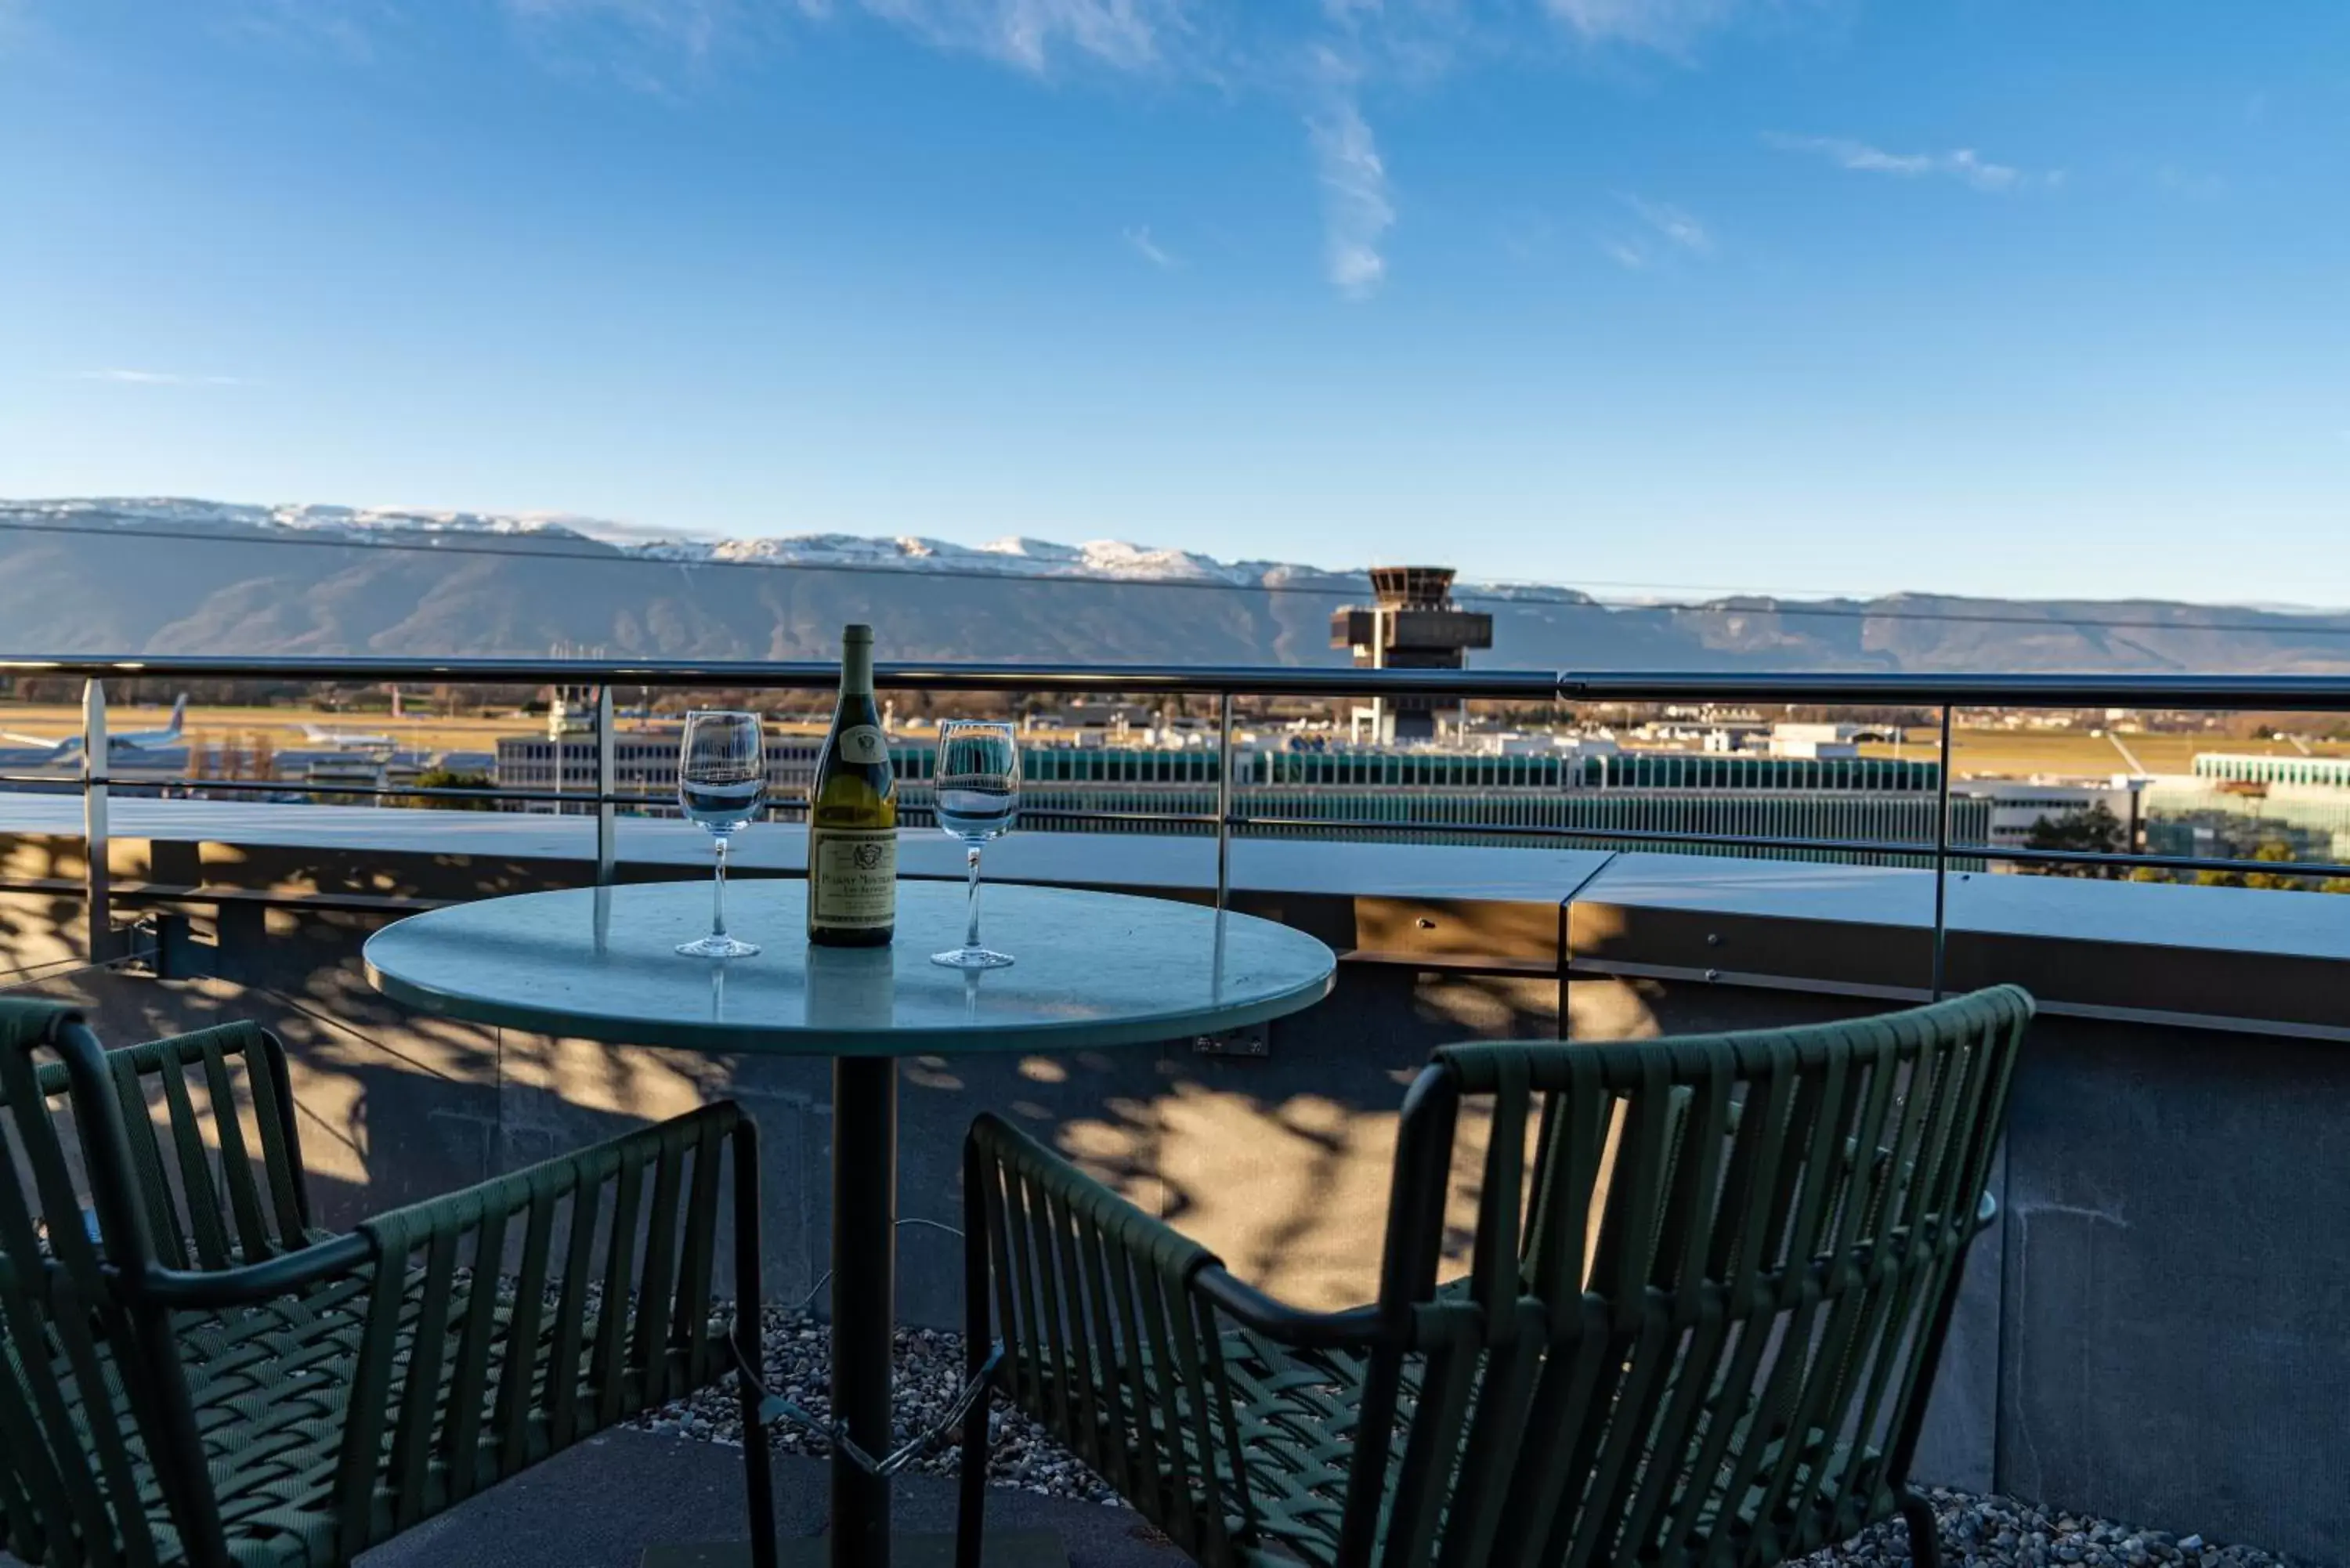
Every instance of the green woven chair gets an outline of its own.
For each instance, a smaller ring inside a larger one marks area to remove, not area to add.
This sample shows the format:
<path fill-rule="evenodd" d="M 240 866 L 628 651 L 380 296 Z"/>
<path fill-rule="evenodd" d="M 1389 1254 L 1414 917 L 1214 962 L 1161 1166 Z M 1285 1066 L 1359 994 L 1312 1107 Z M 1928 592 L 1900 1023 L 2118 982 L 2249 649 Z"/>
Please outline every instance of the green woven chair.
<path fill-rule="evenodd" d="M 1766 1564 L 1802 1555 L 1900 1513 L 1919 1564 L 1938 1562 L 1931 1513 L 1906 1482 L 1970 1242 L 1993 1213 L 1985 1182 L 2031 999 L 2003 987 L 1909 1012 L 1817 1027 L 1621 1044 L 1474 1044 L 1440 1050 L 1404 1098 L 1378 1302 L 1336 1314 L 1293 1310 L 1233 1277 L 1216 1258 L 998 1118 L 981 1117 L 966 1143 L 967 1285 L 974 1371 L 1000 1339 L 996 1390 L 1046 1427 L 1184 1551 L 1211 1567 L 1302 1561 L 1332 1568 L 1446 1568 Z M 1480 1123 L 1484 1147 L 1470 1273 L 1440 1286 L 1458 1125 Z M 979 1568 L 987 1422 L 966 1422 L 959 1568 Z"/>
<path fill-rule="evenodd" d="M 712 1297 L 722 1165 L 733 1162 L 738 1289 L 757 1299 L 755 1129 L 733 1105 L 718 1104 L 472 1189 L 386 1213 L 341 1236 L 314 1230 L 284 1055 L 274 1036 L 244 1023 L 106 1053 L 71 1009 L 47 1002 L 0 1002 L 0 1550 L 48 1568 L 337 1564 L 600 1429 L 723 1376 L 733 1363 Z M 745 1419 L 754 1541 L 774 1545 L 764 1428 Z"/>

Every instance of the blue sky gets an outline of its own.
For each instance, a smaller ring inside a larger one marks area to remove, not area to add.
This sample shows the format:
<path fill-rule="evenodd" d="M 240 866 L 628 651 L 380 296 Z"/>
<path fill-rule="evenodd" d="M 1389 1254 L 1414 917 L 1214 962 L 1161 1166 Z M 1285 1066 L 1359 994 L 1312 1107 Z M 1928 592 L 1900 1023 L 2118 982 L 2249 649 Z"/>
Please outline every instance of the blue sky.
<path fill-rule="evenodd" d="M 2227 6 L 2153 0 L 0 0 L 0 495 L 158 493 L 580 513 L 659 531 L 1107 537 L 1330 566 L 1433 556 L 1479 576 L 1751 590 L 1927 590 L 2350 604 L 2350 6 L 2323 0 Z"/>

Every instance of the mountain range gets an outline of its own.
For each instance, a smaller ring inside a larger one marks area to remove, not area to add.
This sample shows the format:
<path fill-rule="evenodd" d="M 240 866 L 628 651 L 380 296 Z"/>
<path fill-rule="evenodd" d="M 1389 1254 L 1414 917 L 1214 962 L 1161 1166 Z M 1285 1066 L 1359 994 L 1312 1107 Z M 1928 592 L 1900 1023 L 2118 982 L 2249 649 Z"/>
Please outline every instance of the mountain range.
<path fill-rule="evenodd" d="M 1329 612 L 1369 598 L 1365 572 L 1259 561 L 1227 563 L 1191 552 L 1105 541 L 1072 545 L 1014 537 L 971 547 L 937 539 L 824 534 L 731 540 L 666 538 L 581 518 L 321 505 L 250 505 L 193 499 L 0 500 L 0 655 L 171 653 L 535 655 L 559 646 L 634 658 L 824 658 L 846 621 L 870 621 L 889 656 L 899 659 L 1326 665 L 1347 658 L 1326 646 Z M 1869 598 L 1794 599 L 1746 595 L 1690 604 L 1605 604 L 1570 587 L 1461 584 L 1461 603 L 1494 615 L 1494 649 L 1473 659 L 1493 666 L 1595 670 L 2326 672 L 2350 670 L 2350 615 L 2145 600 L 2030 600 L 1903 594 Z"/>

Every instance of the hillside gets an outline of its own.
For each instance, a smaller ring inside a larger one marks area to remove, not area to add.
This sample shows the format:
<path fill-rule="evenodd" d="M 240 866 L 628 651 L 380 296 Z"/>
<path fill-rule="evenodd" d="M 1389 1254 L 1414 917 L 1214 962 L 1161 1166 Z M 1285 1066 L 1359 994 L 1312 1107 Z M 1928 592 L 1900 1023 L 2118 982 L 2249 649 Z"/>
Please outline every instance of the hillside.
<path fill-rule="evenodd" d="M 1368 596 L 1363 575 L 1102 543 L 1074 547 L 1017 538 L 975 548 L 925 539 L 877 540 L 834 535 L 741 541 L 608 542 L 576 520 L 311 506 L 256 507 L 188 500 L 0 501 L 0 653 L 538 654 L 562 644 L 627 657 L 821 658 L 845 621 L 869 620 L 893 658 L 935 659 L 1326 664 L 1344 658 L 1326 646 L 1329 611 Z M 1462 585 L 1461 594 L 1496 617 L 1492 666 L 1672 670 L 2314 672 L 2350 670 L 2350 616 L 2143 601 L 2021 601 L 1905 595 L 1866 600 L 1721 599 L 1696 607 L 1608 607 L 1571 588 Z"/>

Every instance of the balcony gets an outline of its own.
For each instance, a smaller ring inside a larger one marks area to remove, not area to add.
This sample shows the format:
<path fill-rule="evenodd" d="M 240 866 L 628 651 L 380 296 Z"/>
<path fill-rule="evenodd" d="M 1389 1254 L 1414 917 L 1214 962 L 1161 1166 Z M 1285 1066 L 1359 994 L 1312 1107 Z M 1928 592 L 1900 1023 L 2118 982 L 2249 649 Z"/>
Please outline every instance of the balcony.
<path fill-rule="evenodd" d="M 989 877 L 1221 902 L 1314 932 L 1342 957 L 1334 997 L 1258 1034 L 1088 1056 L 908 1065 L 902 1214 L 899 1310 L 912 1332 L 960 1323 L 960 1256 L 955 1140 L 981 1108 L 1020 1121 L 1209 1245 L 1254 1282 L 1305 1303 L 1339 1307 L 1368 1297 L 1400 1080 L 1439 1043 L 1476 1036 L 1605 1040 L 1825 1019 L 2006 980 L 2040 997 L 1996 1189 L 2005 1218 L 1977 1249 L 1916 1469 L 1919 1480 L 2323 1562 L 2348 1561 L 2350 1237 L 2350 899 L 2235 888 L 2007 874 L 2019 867 L 2342 877 L 2333 861 L 2260 862 L 2131 846 L 2119 853 L 1996 845 L 1944 769 L 1882 836 L 1810 836 L 1678 825 L 1430 823 L 1298 812 L 1234 768 L 1233 705 L 1264 694 L 1617 701 L 1915 705 L 1940 715 L 1978 706 L 2350 711 L 2350 680 L 1869 680 L 1482 672 L 886 668 L 883 683 L 907 689 L 1185 694 L 1217 705 L 1203 784 L 1165 809 L 1016 834 L 989 853 Z M 99 744 L 70 791 L 0 794 L 0 966 L 8 984 L 86 998 L 108 1037 L 127 1042 L 227 1016 L 257 1017 L 286 1038 L 327 1225 L 465 1184 L 724 1093 L 744 1103 L 764 1129 L 766 1295 L 772 1306 L 808 1300 L 827 1253 L 828 1077 L 822 1062 L 709 1059 L 484 1029 L 409 1014 L 369 990 L 356 963 L 360 941 L 385 920 L 437 904 L 532 888 L 702 875 L 707 843 L 690 824 L 643 815 L 593 732 L 577 815 L 140 797 Z M 496 1550 L 502 1561 L 633 1561 L 633 1545 L 735 1507 L 735 1471 L 671 1435 L 622 1435 L 383 1555 Z M 197 659 L 47 664 L 71 678 L 468 680 L 712 689 L 821 688 L 830 671 L 793 667 L 303 664 Z M 1027 1506 L 1087 1562 L 1161 1561 L 1132 1535 L 1039 1501 Z M 785 820 L 745 836 L 735 867 L 750 877 L 802 873 L 803 831 Z M 960 851 L 934 832 L 906 833 L 903 875 L 959 877 Z M 821 1497 L 787 1480 L 787 1506 L 811 1529 Z M 2038 1561 L 1988 1539 L 1974 1547 L 1990 1562 Z M 614 1509 L 617 1488 L 659 1499 L 647 1511 Z"/>

